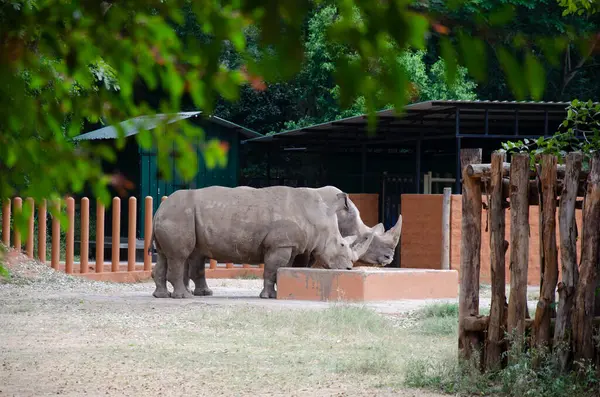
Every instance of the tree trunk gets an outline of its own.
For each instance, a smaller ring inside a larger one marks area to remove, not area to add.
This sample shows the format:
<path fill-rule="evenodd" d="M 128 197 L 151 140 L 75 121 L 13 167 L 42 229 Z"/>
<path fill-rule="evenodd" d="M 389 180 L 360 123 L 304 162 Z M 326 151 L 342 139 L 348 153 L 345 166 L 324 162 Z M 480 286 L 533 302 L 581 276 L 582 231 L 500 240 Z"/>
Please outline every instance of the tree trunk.
<path fill-rule="evenodd" d="M 577 233 L 575 206 L 579 181 L 579 174 L 582 169 L 582 153 L 570 153 L 566 160 L 566 172 L 559 210 L 560 244 L 561 250 L 562 280 L 558 285 L 559 298 L 554 335 L 554 348 L 557 353 L 561 370 L 565 372 L 570 366 L 570 352 L 572 325 L 571 319 L 574 295 L 578 278 L 577 255 L 576 249 Z"/>
<path fill-rule="evenodd" d="M 485 358 L 486 370 L 494 370 L 500 368 L 501 364 L 504 345 L 504 336 L 506 324 L 504 320 L 505 290 L 505 210 L 503 205 L 502 182 L 502 166 L 505 155 L 500 153 L 492 153 L 491 191 L 489 207 L 490 215 L 490 238 L 492 290 L 490 317 L 488 328 Z"/>
<path fill-rule="evenodd" d="M 545 346 L 550 344 L 551 338 L 551 321 L 555 296 L 556 285 L 558 281 L 558 258 L 556 238 L 556 187 L 557 177 L 556 172 L 557 158 L 552 155 L 543 155 L 541 171 L 542 199 L 543 211 L 541 215 L 542 234 L 539 236 L 542 242 L 543 252 L 543 282 L 534 321 L 534 339 L 537 346 Z"/>
<path fill-rule="evenodd" d="M 511 337 L 516 338 L 515 342 L 521 343 L 524 335 L 527 304 L 527 281 L 529 250 L 529 203 L 528 196 L 529 174 L 529 154 L 516 154 L 512 156 L 510 179 L 511 224 L 510 231 L 510 270 L 511 274 L 510 281 L 510 290 L 507 325 L 507 330 Z"/>
<path fill-rule="evenodd" d="M 582 256 L 580 266 L 580 276 L 575 295 L 575 300 L 573 316 L 573 328 L 574 356 L 575 360 L 586 359 L 592 359 L 594 355 L 594 345 L 592 324 L 594 312 L 598 259 L 599 259 L 600 226 L 600 153 L 596 152 L 593 157 L 589 176 L 586 199 L 583 216 Z"/>
<path fill-rule="evenodd" d="M 462 227 L 461 250 L 460 285 L 459 306 L 459 356 L 466 359 L 470 358 L 475 348 L 479 347 L 480 343 L 478 334 L 466 331 L 463 320 L 468 316 L 477 316 L 479 312 L 479 285 L 480 265 L 482 200 L 480 180 L 468 177 L 465 170 L 466 164 L 481 163 L 481 149 L 462 149 L 461 156 L 463 182 L 462 203 Z"/>

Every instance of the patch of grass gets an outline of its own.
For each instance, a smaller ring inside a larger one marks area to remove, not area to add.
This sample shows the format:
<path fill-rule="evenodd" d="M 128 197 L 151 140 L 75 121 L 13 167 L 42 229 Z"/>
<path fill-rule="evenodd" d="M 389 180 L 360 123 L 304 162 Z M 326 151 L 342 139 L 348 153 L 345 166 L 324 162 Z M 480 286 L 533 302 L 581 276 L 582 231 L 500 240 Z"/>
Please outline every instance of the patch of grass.
<path fill-rule="evenodd" d="M 426 306 L 420 310 L 416 311 L 415 315 L 418 320 L 417 325 L 416 332 L 426 335 L 455 335 L 457 331 L 458 321 L 458 304 L 454 303 L 437 303 Z"/>
<path fill-rule="evenodd" d="M 582 397 L 600 394 L 600 380 L 591 365 L 580 365 L 582 376 L 576 376 L 574 372 L 564 374 L 560 371 L 555 357 L 544 350 L 532 349 L 525 352 L 519 352 L 515 350 L 510 353 L 514 359 L 503 370 L 482 374 L 478 369 L 476 354 L 469 362 L 460 362 L 455 355 L 435 358 L 415 358 L 407 363 L 406 370 L 405 385 L 410 387 L 431 389 L 463 396 L 472 395 L 489 395 L 510 397 L 531 396 L 558 397 L 566 396 L 573 397 Z M 534 368 L 533 364 L 537 359 L 539 366 Z"/>
<path fill-rule="evenodd" d="M 459 307 L 457 303 L 435 303 L 426 306 L 416 311 L 417 318 L 436 318 L 453 317 L 458 318 Z"/>

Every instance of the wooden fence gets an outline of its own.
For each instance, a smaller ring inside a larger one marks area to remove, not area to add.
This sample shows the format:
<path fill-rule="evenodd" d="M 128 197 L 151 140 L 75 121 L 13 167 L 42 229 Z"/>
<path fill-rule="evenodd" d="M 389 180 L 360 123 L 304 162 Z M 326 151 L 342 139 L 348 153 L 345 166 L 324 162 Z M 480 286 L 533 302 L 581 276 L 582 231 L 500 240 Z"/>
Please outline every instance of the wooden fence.
<path fill-rule="evenodd" d="M 539 166 L 532 172 L 528 154 L 514 154 L 509 164 L 502 153 L 493 153 L 491 164 L 481 164 L 481 149 L 467 149 L 461 153 L 463 172 L 462 227 L 459 312 L 459 351 L 462 358 L 469 358 L 475 350 L 481 352 L 481 369 L 493 370 L 506 364 L 506 355 L 512 342 L 513 347 L 534 346 L 553 349 L 563 369 L 570 368 L 574 360 L 600 358 L 600 354 L 594 342 L 594 326 L 600 323 L 600 301 L 597 295 L 600 239 L 600 153 L 593 154 L 589 172 L 582 169 L 583 157 L 581 153 L 568 153 L 565 165 L 557 165 L 557 157 L 550 155 L 543 155 Z M 527 273 L 529 250 L 529 205 L 540 205 L 540 244 L 541 278 L 539 299 L 534 318 L 530 320 L 527 305 Z M 492 276 L 490 316 L 479 316 L 479 286 L 481 237 L 482 195 L 487 195 L 489 204 L 486 209 L 490 231 L 490 256 Z M 583 209 L 583 219 L 580 263 L 579 268 L 576 244 L 578 237 L 575 215 L 576 209 Z M 505 256 L 510 247 L 510 296 L 506 303 L 505 273 Z M 558 282 L 558 252 L 556 236 L 556 215 L 557 205 L 559 227 L 562 280 Z M 505 211 L 510 208 L 510 242 L 506 240 Z"/>
<path fill-rule="evenodd" d="M 90 261 L 90 201 L 86 196 L 80 200 L 80 219 L 76 220 L 75 199 L 71 197 L 66 199 L 66 216 L 68 220 L 63 252 L 64 260 L 61 260 L 61 227 L 59 217 L 51 217 L 50 234 L 50 261 L 47 260 L 48 227 L 47 220 L 49 215 L 46 201 L 37 204 L 30 198 L 26 199 L 34 210 L 28 220 L 28 231 L 24 249 L 25 254 L 32 259 L 36 259 L 68 274 L 80 275 L 91 279 L 117 281 L 136 281 L 149 278 L 153 264 L 152 257 L 148 252 L 152 230 L 153 212 L 153 198 L 149 196 L 144 199 L 145 209 L 143 251 L 142 262 L 137 262 L 136 252 L 141 249 L 140 242 L 136 237 L 137 221 L 137 198 L 131 197 L 127 200 L 128 230 L 125 244 L 120 237 L 121 200 L 118 196 L 112 199 L 112 232 L 110 236 L 111 256 L 109 261 L 105 261 L 105 208 L 100 202 L 96 203 L 95 233 L 96 239 L 93 243 L 96 248 L 95 261 Z M 23 209 L 23 198 L 18 197 L 2 202 L 2 241 L 5 246 L 14 248 L 19 251 L 23 251 L 23 242 L 20 233 L 12 226 L 11 214 Z M 247 264 L 235 265 L 231 263 L 219 264 L 211 258 L 206 274 L 210 278 L 227 278 L 249 276 L 262 277 L 264 265 L 251 265 Z M 80 226 L 79 242 L 75 240 L 75 226 L 78 222 Z M 79 245 L 80 261 L 75 263 L 75 245 Z M 127 252 L 127 262 L 121 262 L 121 251 L 124 247 Z M 37 234 L 35 224 L 37 214 Z M 162 202 L 168 197 L 164 196 Z"/>

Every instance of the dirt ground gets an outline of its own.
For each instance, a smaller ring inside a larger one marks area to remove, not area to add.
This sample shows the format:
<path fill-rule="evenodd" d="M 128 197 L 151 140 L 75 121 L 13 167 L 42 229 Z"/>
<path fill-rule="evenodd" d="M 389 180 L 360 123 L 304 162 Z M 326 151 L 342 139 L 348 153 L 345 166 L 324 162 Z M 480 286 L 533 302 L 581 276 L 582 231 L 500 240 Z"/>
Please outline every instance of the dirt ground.
<path fill-rule="evenodd" d="M 184 396 L 440 396 L 430 392 L 405 389 L 402 375 L 412 357 L 456 355 L 456 328 L 454 322 L 437 324 L 434 330 L 418 325 L 411 312 L 431 302 L 425 301 L 380 302 L 369 304 L 358 304 L 265 300 L 258 299 L 262 280 L 208 280 L 215 296 L 181 300 L 152 298 L 153 283 L 124 284 L 93 282 L 56 273 L 44 265 L 22 260 L 13 269 L 13 280 L 0 286 L 0 396 Z"/>

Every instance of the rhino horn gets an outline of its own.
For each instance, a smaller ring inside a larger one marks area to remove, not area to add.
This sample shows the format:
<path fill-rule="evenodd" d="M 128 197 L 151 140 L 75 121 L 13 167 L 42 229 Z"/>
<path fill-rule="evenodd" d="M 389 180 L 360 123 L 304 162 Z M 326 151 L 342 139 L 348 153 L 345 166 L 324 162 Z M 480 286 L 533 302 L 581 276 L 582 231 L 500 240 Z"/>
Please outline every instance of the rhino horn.
<path fill-rule="evenodd" d="M 376 225 L 371 229 L 373 233 L 380 234 L 384 234 L 385 232 L 385 228 L 383 224 L 381 223 L 379 223 Z"/>
<path fill-rule="evenodd" d="M 351 247 L 354 257 L 354 261 L 360 259 L 367 251 L 370 245 L 373 240 L 375 233 L 366 233 L 355 239 L 355 241 L 351 244 L 350 249 Z"/>
<path fill-rule="evenodd" d="M 348 199 L 348 195 L 349 194 L 341 192 L 343 193 L 338 193 L 337 192 L 335 201 L 330 205 L 329 206 L 327 213 L 328 216 L 331 216 L 336 213 L 340 210 L 344 209 L 348 210 L 349 208 Z"/>
<path fill-rule="evenodd" d="M 402 223 L 402 215 L 399 215 L 398 218 L 397 222 L 391 229 L 386 232 L 386 234 L 391 235 L 393 238 L 396 244 L 399 240 L 401 235 Z"/>

